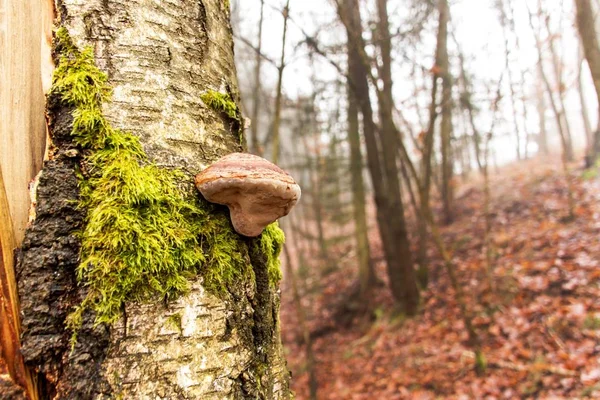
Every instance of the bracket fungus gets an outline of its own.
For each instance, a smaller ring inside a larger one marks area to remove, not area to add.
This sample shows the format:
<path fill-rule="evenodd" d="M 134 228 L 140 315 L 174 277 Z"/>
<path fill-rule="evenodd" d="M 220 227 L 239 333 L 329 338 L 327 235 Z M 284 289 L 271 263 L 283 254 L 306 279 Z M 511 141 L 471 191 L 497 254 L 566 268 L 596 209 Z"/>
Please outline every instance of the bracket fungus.
<path fill-rule="evenodd" d="M 299 186 L 290 175 L 274 164 L 263 158 L 254 155 L 242 153 L 232 153 L 218 160 L 195 177 L 196 187 L 209 202 L 225 205 L 229 208 L 234 228 L 239 234 L 250 237 L 255 237 L 261 234 L 264 228 L 287 214 L 300 198 L 301 191 Z"/>

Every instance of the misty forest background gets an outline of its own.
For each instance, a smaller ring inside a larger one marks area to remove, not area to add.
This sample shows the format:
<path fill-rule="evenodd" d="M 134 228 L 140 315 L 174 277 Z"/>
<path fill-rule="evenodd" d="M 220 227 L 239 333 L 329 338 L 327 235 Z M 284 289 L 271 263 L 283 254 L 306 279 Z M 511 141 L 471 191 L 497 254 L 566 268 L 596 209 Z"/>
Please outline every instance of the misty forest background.
<path fill-rule="evenodd" d="M 231 2 L 236 49 L 236 61 L 244 115 L 251 121 L 246 131 L 249 151 L 267 158 L 289 171 L 303 188 L 301 203 L 280 223 L 287 235 L 282 292 L 282 331 L 294 389 L 299 399 L 502 398 L 567 398 L 600 396 L 600 279 L 598 234 L 600 230 L 600 185 L 596 161 L 600 147 L 598 98 L 600 94 L 599 0 L 366 0 L 248 0 Z"/>

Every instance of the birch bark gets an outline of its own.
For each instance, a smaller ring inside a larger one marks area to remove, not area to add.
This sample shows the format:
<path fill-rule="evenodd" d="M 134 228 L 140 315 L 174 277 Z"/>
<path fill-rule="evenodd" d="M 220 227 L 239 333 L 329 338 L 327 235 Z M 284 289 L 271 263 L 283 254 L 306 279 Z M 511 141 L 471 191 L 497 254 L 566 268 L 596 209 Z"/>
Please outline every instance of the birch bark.
<path fill-rule="evenodd" d="M 82 161 L 69 137 L 72 124 L 72 109 L 54 104 L 49 100 L 50 155 L 37 181 L 36 216 L 26 233 L 18 268 L 18 276 L 23 324 L 23 354 L 27 364 L 39 373 L 42 398 L 75 399 L 125 398 L 130 399 L 286 399 L 290 397 L 289 378 L 279 336 L 279 292 L 270 287 L 263 255 L 247 252 L 254 274 L 230 286 L 224 296 L 218 297 L 205 290 L 201 276 L 193 278 L 190 293 L 167 303 L 159 299 L 149 303 L 126 302 L 122 319 L 112 326 L 94 325 L 94 314 L 86 313 L 76 346 L 71 350 L 64 319 L 83 297 L 85 290 L 75 279 L 80 244 L 78 233 L 85 224 L 84 212 L 76 204 L 79 194 L 77 171 Z M 239 104 L 228 3 L 220 0 L 55 0 L 59 26 L 65 27 L 77 48 L 92 47 L 97 65 L 107 74 L 113 90 L 112 101 L 103 105 L 103 114 L 114 127 L 134 134 L 139 138 L 150 161 L 163 168 L 178 168 L 188 173 L 191 183 L 195 174 L 221 156 L 244 148 L 237 124 L 201 102 L 200 95 L 210 90 L 226 93 Z"/>

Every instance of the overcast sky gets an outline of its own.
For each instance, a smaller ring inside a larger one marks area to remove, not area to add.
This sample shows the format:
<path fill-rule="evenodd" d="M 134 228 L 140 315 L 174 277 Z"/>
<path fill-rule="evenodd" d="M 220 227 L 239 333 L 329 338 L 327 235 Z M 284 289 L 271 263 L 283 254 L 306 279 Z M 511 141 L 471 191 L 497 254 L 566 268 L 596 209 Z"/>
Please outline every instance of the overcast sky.
<path fill-rule="evenodd" d="M 286 53 L 291 62 L 285 70 L 284 91 L 291 98 L 311 92 L 311 73 L 317 73 L 320 79 L 336 79 L 337 72 L 322 59 L 308 59 L 306 46 L 297 46 L 304 38 L 299 26 L 312 35 L 316 35 L 322 45 L 342 44 L 346 39 L 345 34 L 336 21 L 335 11 L 329 0 L 290 0 L 292 21 L 289 26 Z M 496 82 L 504 69 L 504 40 L 494 0 L 451 0 L 451 26 L 467 62 L 467 67 L 478 82 Z M 572 0 L 545 0 L 545 11 L 552 16 L 553 31 L 558 34 L 559 51 L 567 62 L 564 76 L 567 87 L 571 89 L 567 98 L 567 110 L 574 135 L 581 131 L 581 108 L 575 85 L 578 62 L 578 43 L 574 26 Z M 407 118 L 418 126 L 418 118 L 409 103 L 413 102 L 414 85 L 411 80 L 412 63 L 402 58 L 407 55 L 421 65 L 430 67 L 433 62 L 436 22 L 433 17 L 416 53 L 396 46 L 394 53 L 394 94 L 398 105 L 407 104 Z M 534 39 L 529 23 L 526 3 L 522 0 L 514 0 L 516 29 L 519 38 L 520 52 L 516 53 L 511 39 L 512 59 L 511 68 L 516 77 L 521 76 L 520 71 L 528 70 L 534 73 L 537 56 Z M 278 10 L 283 8 L 286 0 L 266 0 L 265 21 L 263 29 L 263 52 L 275 60 L 279 60 L 283 19 Z M 256 43 L 260 5 L 260 0 L 238 0 L 239 15 L 241 23 L 236 33 Z M 392 30 L 404 27 L 409 16 L 410 5 L 414 0 L 390 0 L 388 4 Z M 509 134 L 511 128 L 505 124 L 498 127 L 499 137 L 496 146 L 501 161 L 508 161 L 514 157 L 514 143 L 510 136 L 501 137 L 502 130 Z M 589 72 L 585 70 L 586 96 L 592 126 L 596 126 L 596 102 Z M 243 59 L 238 65 L 240 80 L 252 77 L 253 59 Z M 274 86 L 276 81 L 276 70 L 265 62 L 262 77 L 266 86 Z M 528 130 L 535 132 L 539 127 L 534 103 L 530 102 L 528 121 Z M 536 76 L 532 74 L 524 77 L 526 91 L 532 95 Z M 454 42 L 449 38 L 450 52 L 456 54 Z M 531 9 L 536 10 L 537 0 L 530 0 Z M 420 102 L 426 107 L 428 95 L 424 95 Z M 553 117 L 550 110 L 547 115 L 550 125 Z M 343 56 L 336 59 L 343 64 Z M 238 48 L 245 45 L 236 42 Z M 549 64 L 547 73 L 552 74 Z M 565 18 L 559 18 L 562 12 Z M 562 19 L 562 26 L 557 25 Z"/>

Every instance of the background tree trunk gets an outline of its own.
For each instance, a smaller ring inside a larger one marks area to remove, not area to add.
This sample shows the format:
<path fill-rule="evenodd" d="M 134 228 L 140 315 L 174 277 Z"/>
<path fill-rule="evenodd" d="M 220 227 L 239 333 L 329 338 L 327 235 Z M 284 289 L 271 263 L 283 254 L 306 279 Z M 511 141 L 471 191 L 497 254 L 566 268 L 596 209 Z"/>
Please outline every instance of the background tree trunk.
<path fill-rule="evenodd" d="M 432 162 L 435 130 L 438 114 L 437 109 L 438 81 L 440 77 L 448 75 L 447 36 L 447 24 L 448 16 L 447 3 L 443 0 L 438 5 L 438 23 L 437 40 L 435 54 L 435 63 L 437 67 L 432 69 L 431 102 L 429 108 L 429 120 L 422 148 L 422 173 L 419 186 L 420 213 L 430 207 L 430 196 L 432 172 Z M 426 288 L 429 280 L 429 272 L 427 264 L 427 246 L 429 237 L 427 223 L 424 218 L 418 218 L 419 247 L 417 257 L 419 283 L 422 288 Z M 442 136 L 448 135 L 452 128 L 447 125 L 451 122 L 451 110 L 447 109 L 451 100 L 451 88 L 443 83 L 443 102 L 442 109 L 446 117 L 442 120 Z M 442 147 L 450 144 L 446 141 L 442 141 Z M 444 201 L 444 206 L 450 205 Z"/>
<path fill-rule="evenodd" d="M 249 238 L 238 241 L 253 273 L 226 288 L 225 295 L 217 297 L 205 289 L 202 276 L 192 277 L 190 293 L 165 303 L 158 297 L 145 304 L 126 300 L 122 316 L 114 325 L 94 324 L 93 312 L 85 312 L 77 343 L 72 350 L 68 344 L 72 333 L 65 328 L 65 318 L 84 297 L 87 290 L 77 282 L 76 269 L 79 262 L 80 233 L 85 223 L 85 211 L 76 206 L 79 195 L 78 169 L 85 168 L 80 151 L 72 141 L 73 108 L 49 97 L 48 109 L 52 156 L 47 160 L 37 182 L 35 219 L 26 232 L 18 267 L 23 333 L 23 355 L 27 364 L 39 373 L 42 398 L 150 398 L 237 399 L 241 398 L 286 399 L 290 397 L 289 380 L 279 336 L 278 310 L 279 300 L 275 288 L 269 285 L 264 254 L 247 250 L 253 243 Z M 67 30 L 77 49 L 91 46 L 98 67 L 107 73 L 113 91 L 112 102 L 103 104 L 102 113 L 114 127 L 138 137 L 150 161 L 160 168 L 179 168 L 186 172 L 190 190 L 194 175 L 221 156 L 242 149 L 239 125 L 201 101 L 200 96 L 210 90 L 226 93 L 239 104 L 233 59 L 233 44 L 227 3 L 220 0 L 179 0 L 159 3 L 149 0 L 94 0 L 90 1 L 56 0 L 59 25 Z"/>
<path fill-rule="evenodd" d="M 512 64 L 511 59 L 512 52 L 508 34 L 509 28 L 514 32 L 513 26 L 509 26 L 509 19 L 504 8 L 504 1 L 501 0 L 497 2 L 497 7 L 500 14 L 500 20 L 502 27 L 504 43 L 505 57 L 505 68 L 507 74 L 510 98 L 511 113 L 513 126 L 515 137 L 517 161 L 524 159 L 521 152 L 521 142 L 522 142 L 520 129 L 518 119 L 516 101 L 515 81 L 513 77 L 513 73 L 511 69 Z M 515 50 L 518 52 L 518 46 Z"/>
<path fill-rule="evenodd" d="M 256 48 L 254 76 L 255 81 L 254 84 L 254 91 L 252 97 L 253 98 L 252 107 L 251 134 L 250 149 L 253 153 L 262 156 L 263 150 L 259 142 L 259 114 L 261 97 L 262 83 L 261 79 L 262 51 L 262 36 L 264 17 L 264 0 L 261 0 L 258 36 L 258 43 Z"/>
<path fill-rule="evenodd" d="M 271 161 L 276 164 L 277 164 L 280 151 L 280 132 L 283 88 L 282 89 L 284 68 L 286 67 L 285 60 L 286 40 L 289 16 L 289 5 L 290 1 L 288 0 L 285 7 L 282 12 L 284 23 L 282 37 L 282 45 L 280 62 L 277 68 L 278 70 L 278 79 L 275 104 L 275 111 L 272 134 L 273 134 L 272 147 L 272 154 Z"/>
<path fill-rule="evenodd" d="M 593 9 L 589 0 L 575 0 L 577 21 L 577 25 L 586 60 L 591 73 L 598 100 L 599 114 L 598 125 L 600 128 L 600 48 L 596 34 Z M 594 134 L 594 144 L 592 149 L 590 149 L 590 153 L 595 159 L 600 151 L 600 129 L 597 128 Z"/>
<path fill-rule="evenodd" d="M 581 115 L 585 134 L 586 142 L 586 153 L 589 155 L 593 155 L 594 149 L 594 135 L 591 126 L 588 113 L 587 103 L 585 97 L 585 93 L 583 81 L 584 57 L 581 50 L 581 46 L 580 45 L 579 58 L 579 65 L 577 71 L 577 91 L 579 96 L 581 111 Z"/>
<path fill-rule="evenodd" d="M 384 91 L 377 91 L 382 122 L 379 132 L 373 118 L 373 111 L 369 95 L 370 66 L 365 51 L 365 45 L 362 35 L 362 25 L 358 0 L 345 0 L 337 3 L 338 13 L 347 33 L 348 39 L 348 53 L 349 83 L 363 117 L 363 129 L 367 153 L 367 162 L 373 186 L 379 231 L 383 245 L 391 291 L 400 309 L 410 315 L 416 314 L 419 301 L 419 294 L 409 246 L 400 189 L 399 175 L 400 171 L 397 165 L 397 130 L 392 119 L 393 102 L 391 97 L 390 60 L 389 30 L 387 26 L 387 10 L 381 10 L 386 5 L 378 3 L 378 10 L 380 14 L 379 33 L 384 32 L 386 44 L 382 41 L 384 81 Z"/>
<path fill-rule="evenodd" d="M 545 91 L 543 85 L 540 69 L 538 66 L 538 77 L 536 80 L 536 107 L 538 116 L 539 130 L 537 143 L 539 148 L 540 153 L 546 156 L 549 154 L 548 139 L 548 134 L 546 126 L 546 112 Z"/>
<path fill-rule="evenodd" d="M 355 232 L 357 255 L 359 266 L 360 299 L 366 299 L 369 291 L 376 283 L 376 279 L 370 255 L 370 249 L 368 239 L 368 228 L 366 215 L 365 192 L 363 177 L 363 164 L 360 140 L 358 106 L 352 89 L 348 85 L 348 140 L 350 148 L 350 166 L 352 193 L 353 212 L 355 223 Z"/>
<path fill-rule="evenodd" d="M 439 20 L 438 47 L 436 51 L 436 64 L 441 70 L 442 82 L 442 100 L 441 139 L 440 144 L 441 154 L 442 198 L 444 213 L 444 222 L 449 224 L 452 220 L 453 185 L 452 183 L 453 173 L 453 162 L 451 142 L 452 132 L 452 110 L 453 106 L 452 101 L 452 77 L 450 72 L 447 45 L 449 13 L 449 7 L 446 0 L 439 0 Z"/>

